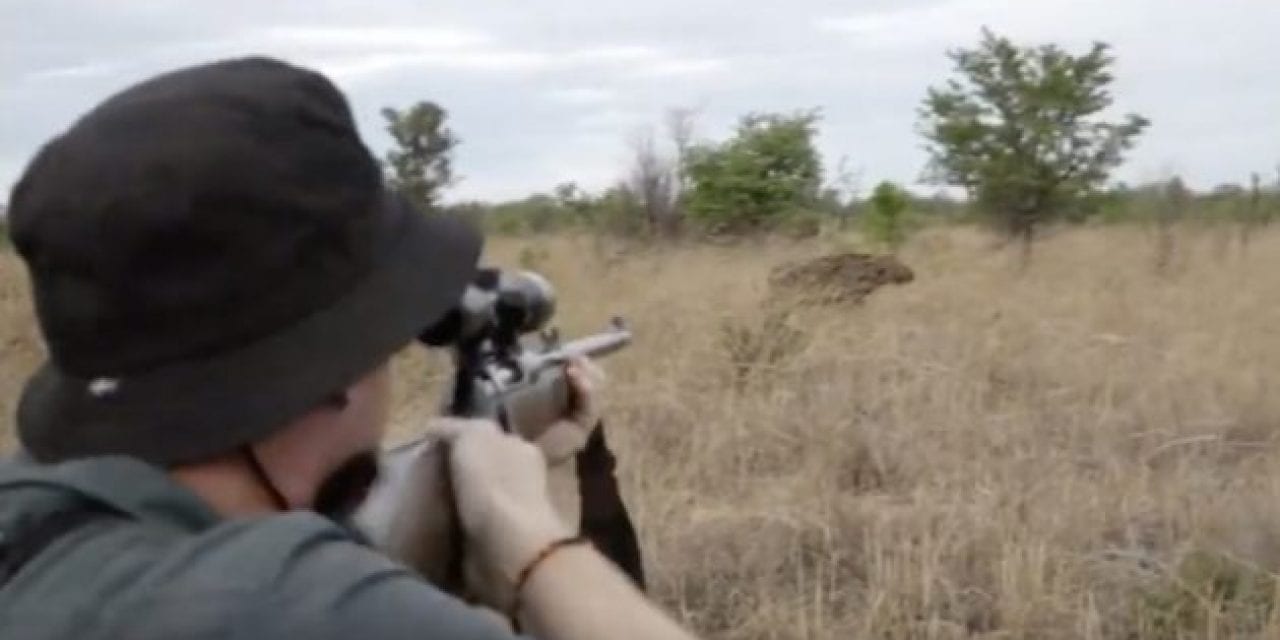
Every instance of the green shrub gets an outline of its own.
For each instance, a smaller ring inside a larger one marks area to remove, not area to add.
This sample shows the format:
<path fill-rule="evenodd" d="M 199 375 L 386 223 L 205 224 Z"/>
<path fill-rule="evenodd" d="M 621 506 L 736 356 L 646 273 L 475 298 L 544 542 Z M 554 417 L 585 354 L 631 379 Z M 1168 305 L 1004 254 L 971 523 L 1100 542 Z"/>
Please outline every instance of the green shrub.
<path fill-rule="evenodd" d="M 1277 578 L 1262 569 L 1215 552 L 1199 550 L 1186 554 L 1177 565 L 1173 574 L 1146 592 L 1140 600 L 1140 618 L 1160 637 L 1176 638 L 1221 636 L 1224 631 L 1228 637 L 1257 632 L 1265 627 L 1275 607 L 1277 591 Z"/>
<path fill-rule="evenodd" d="M 871 240 L 886 247 L 891 251 L 895 251 L 905 242 L 908 231 L 907 212 L 908 198 L 905 192 L 892 182 L 885 181 L 877 185 L 869 201 L 869 206 L 862 218 L 863 233 Z"/>
<path fill-rule="evenodd" d="M 721 144 L 700 146 L 690 149 L 683 168 L 689 183 L 684 205 L 690 217 L 715 232 L 741 233 L 771 228 L 796 208 L 811 208 L 816 204 L 821 177 L 821 162 L 814 144 L 816 113 L 808 112 L 791 115 L 771 114 L 751 114 L 743 118 L 733 138 Z"/>

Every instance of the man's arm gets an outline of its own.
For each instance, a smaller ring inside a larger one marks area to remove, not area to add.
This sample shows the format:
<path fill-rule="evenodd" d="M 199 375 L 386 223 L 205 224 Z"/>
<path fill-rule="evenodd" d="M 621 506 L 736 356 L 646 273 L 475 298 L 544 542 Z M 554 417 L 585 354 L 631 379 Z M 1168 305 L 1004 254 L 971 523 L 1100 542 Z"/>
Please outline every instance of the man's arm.
<path fill-rule="evenodd" d="M 645 598 L 628 578 L 591 547 L 565 547 L 546 559 L 531 575 L 521 592 L 520 620 L 535 637 L 558 640 L 586 640 L 606 637 L 616 639 L 651 639 L 692 640 L 693 636 Z"/>
<path fill-rule="evenodd" d="M 450 448 L 450 468 L 460 518 L 467 537 L 468 563 L 483 598 L 500 611 L 509 611 L 518 600 L 518 617 L 534 636 L 543 640 L 591 640 L 600 639 L 691 640 L 695 638 L 645 597 L 628 578 L 591 547 L 582 544 L 559 548 L 534 567 L 517 594 L 515 581 L 547 547 L 573 535 L 551 506 L 547 493 L 545 457 L 538 448 L 514 436 L 503 434 L 492 422 L 462 421 L 449 424 L 443 431 Z"/>

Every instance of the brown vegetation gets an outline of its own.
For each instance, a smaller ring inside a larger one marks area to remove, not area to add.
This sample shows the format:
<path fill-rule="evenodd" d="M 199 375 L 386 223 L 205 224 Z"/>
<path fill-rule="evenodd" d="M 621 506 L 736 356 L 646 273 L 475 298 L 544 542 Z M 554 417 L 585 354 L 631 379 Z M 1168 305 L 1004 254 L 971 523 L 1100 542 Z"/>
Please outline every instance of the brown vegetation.
<path fill-rule="evenodd" d="M 1123 228 L 1074 230 L 1047 240 L 1024 272 L 1009 251 L 993 251 L 989 237 L 965 228 L 926 230 L 900 252 L 916 273 L 911 286 L 886 288 L 859 305 L 804 308 L 780 320 L 762 311 L 773 266 L 833 251 L 823 240 L 752 247 L 684 247 L 635 251 L 613 262 L 606 242 L 565 237 L 492 242 L 491 260 L 514 265 L 537 246 L 539 267 L 558 285 L 566 334 L 596 329 L 616 312 L 628 318 L 638 334 L 635 346 L 608 360 L 610 438 L 619 452 L 623 489 L 638 521 L 655 596 L 711 638 L 930 639 L 962 638 L 1280 638 L 1274 575 L 1280 568 L 1280 393 L 1280 232 L 1258 230 L 1247 253 L 1214 251 L 1214 233 L 1177 228 L 1178 268 L 1160 276 L 1150 268 L 1156 247 L 1142 232 Z M 17 265 L 5 258 L 0 285 L 0 403 L 7 412 L 37 353 Z M 433 407 L 446 360 L 413 352 L 399 359 L 397 435 L 413 430 Z M 753 352 L 725 336 L 729 321 L 765 343 Z"/>

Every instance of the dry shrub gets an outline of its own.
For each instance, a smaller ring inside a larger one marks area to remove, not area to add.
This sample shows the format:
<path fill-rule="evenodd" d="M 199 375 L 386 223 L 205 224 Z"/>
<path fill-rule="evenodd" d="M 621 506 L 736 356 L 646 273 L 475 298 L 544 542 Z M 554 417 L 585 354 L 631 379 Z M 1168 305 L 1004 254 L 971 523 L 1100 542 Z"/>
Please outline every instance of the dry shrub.
<path fill-rule="evenodd" d="M 758 313 L 744 318 L 730 317 L 722 319 L 718 339 L 732 366 L 734 388 L 742 389 L 753 376 L 759 377 L 775 370 L 786 361 L 796 356 L 805 345 L 806 333 L 793 325 L 791 308 L 767 307 L 760 308 Z"/>
<path fill-rule="evenodd" d="M 1280 232 L 1264 228 L 1255 235 L 1250 252 L 1219 260 L 1212 229 L 1180 229 L 1177 278 L 1156 276 L 1142 229 L 1086 229 L 1063 232 L 1042 243 L 1025 274 L 1012 270 L 1009 252 L 992 251 L 990 237 L 965 227 L 922 231 L 900 254 L 916 275 L 912 285 L 881 290 L 860 305 L 796 310 L 774 317 L 766 309 L 768 271 L 777 265 L 830 252 L 824 241 L 661 247 L 616 253 L 592 238 L 556 237 L 526 252 L 559 288 L 562 327 L 568 336 L 596 329 L 615 313 L 630 319 L 638 341 L 606 362 L 611 382 L 605 402 L 626 498 L 638 522 L 655 597 L 711 638 L 1070 639 L 1280 638 L 1272 586 L 1280 565 L 1280 456 L 1276 443 L 1280 396 L 1275 390 L 1280 363 Z M 11 412 L 18 383 L 39 357 L 15 262 L 5 258 L 0 403 Z M 448 361 L 409 351 L 398 359 L 396 435 L 412 431 L 435 407 Z M 494 239 L 488 258 L 515 267 L 530 240 Z M 803 334 L 801 342 L 769 345 L 779 325 Z M 746 384 L 733 384 L 746 361 Z"/>

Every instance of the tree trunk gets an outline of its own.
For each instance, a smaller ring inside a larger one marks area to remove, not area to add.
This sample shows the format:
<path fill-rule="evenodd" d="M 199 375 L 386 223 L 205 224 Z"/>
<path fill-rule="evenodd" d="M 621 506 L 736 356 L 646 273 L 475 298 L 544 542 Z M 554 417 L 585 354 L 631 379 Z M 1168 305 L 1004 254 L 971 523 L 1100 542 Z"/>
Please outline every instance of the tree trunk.
<path fill-rule="evenodd" d="M 1029 268 L 1032 258 L 1034 238 L 1034 223 L 1030 220 L 1024 220 L 1021 224 L 1018 234 L 1020 243 L 1020 270 L 1025 271 Z"/>

